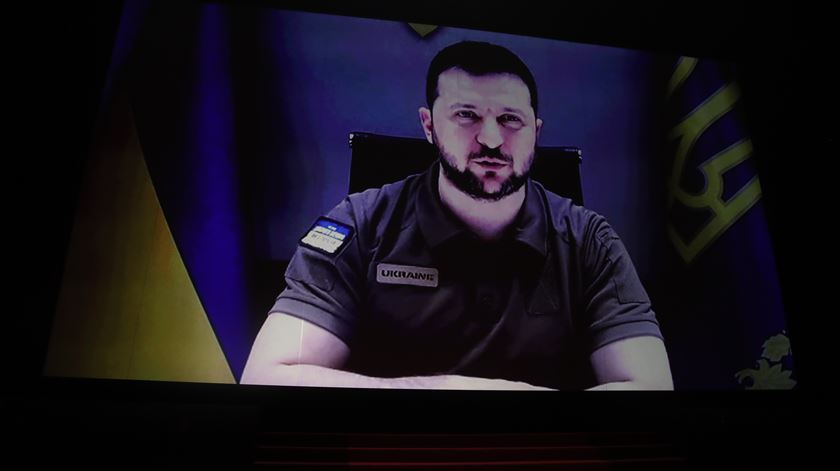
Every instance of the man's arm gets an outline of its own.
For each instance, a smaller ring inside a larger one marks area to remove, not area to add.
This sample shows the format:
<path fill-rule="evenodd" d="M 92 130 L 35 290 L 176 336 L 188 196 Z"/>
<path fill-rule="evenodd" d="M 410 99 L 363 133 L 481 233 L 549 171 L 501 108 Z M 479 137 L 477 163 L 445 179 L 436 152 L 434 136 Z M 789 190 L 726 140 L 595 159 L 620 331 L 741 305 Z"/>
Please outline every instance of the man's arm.
<path fill-rule="evenodd" d="M 314 324 L 283 313 L 273 313 L 267 318 L 256 339 L 241 378 L 242 384 L 264 384 L 298 386 L 371 388 L 417 389 L 549 390 L 521 382 L 450 375 L 418 377 L 386 378 L 371 377 L 340 370 L 345 365 L 350 353 L 349 347 L 334 334 Z"/>
<path fill-rule="evenodd" d="M 598 385 L 589 390 L 673 390 L 673 383 L 668 359 L 664 344 L 659 338 L 651 336 L 639 336 L 625 339 L 610 343 L 594 351 L 590 358 Z"/>

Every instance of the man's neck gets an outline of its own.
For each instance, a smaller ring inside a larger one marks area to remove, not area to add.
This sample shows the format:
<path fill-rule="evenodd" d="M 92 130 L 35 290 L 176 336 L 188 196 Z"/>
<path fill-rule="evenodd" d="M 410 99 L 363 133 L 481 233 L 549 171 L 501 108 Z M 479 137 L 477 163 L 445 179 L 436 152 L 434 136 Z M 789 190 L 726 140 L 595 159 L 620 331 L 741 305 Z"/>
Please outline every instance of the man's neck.
<path fill-rule="evenodd" d="M 455 187 L 452 182 L 448 180 L 441 169 L 438 179 L 438 189 L 441 200 L 459 219 L 465 223 L 470 230 L 484 240 L 498 240 L 513 222 L 525 199 L 526 185 L 522 186 L 518 191 L 497 201 L 487 201 L 475 199 Z"/>

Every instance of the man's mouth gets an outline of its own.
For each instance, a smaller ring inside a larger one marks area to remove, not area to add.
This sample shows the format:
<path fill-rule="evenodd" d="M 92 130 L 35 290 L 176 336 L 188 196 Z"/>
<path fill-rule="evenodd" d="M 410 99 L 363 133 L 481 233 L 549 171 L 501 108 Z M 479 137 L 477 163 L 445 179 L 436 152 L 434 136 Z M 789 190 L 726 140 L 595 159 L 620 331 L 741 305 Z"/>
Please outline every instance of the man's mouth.
<path fill-rule="evenodd" d="M 482 167 L 490 169 L 498 169 L 507 166 L 508 162 L 500 159 L 483 157 L 472 160 L 474 162 Z"/>

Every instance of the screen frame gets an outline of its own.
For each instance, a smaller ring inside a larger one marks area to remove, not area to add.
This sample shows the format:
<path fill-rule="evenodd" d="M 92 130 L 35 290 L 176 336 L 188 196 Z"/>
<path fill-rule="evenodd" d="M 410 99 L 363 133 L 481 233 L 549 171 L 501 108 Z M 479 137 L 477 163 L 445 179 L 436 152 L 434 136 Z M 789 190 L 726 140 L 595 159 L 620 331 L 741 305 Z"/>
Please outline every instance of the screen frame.
<path fill-rule="evenodd" d="M 34 352 L 23 367 L 33 369 L 22 374 L 39 393 L 50 397 L 84 395 L 107 398 L 237 402 L 262 405 L 282 412 L 287 400 L 304 400 L 320 406 L 323 416 L 335 417 L 335 424 L 365 420 L 360 410 L 371 404 L 387 405 L 382 410 L 399 411 L 405 403 L 428 403 L 415 414 L 414 426 L 426 421 L 432 427 L 439 419 L 456 426 L 460 412 L 468 422 L 491 410 L 507 417 L 498 423 L 524 427 L 556 427 L 551 417 L 579 418 L 583 420 L 610 420 L 620 417 L 644 419 L 640 411 L 658 410 L 666 422 L 674 411 L 682 411 L 702 422 L 734 417 L 747 409 L 759 413 L 774 407 L 808 408 L 823 396 L 827 382 L 820 369 L 825 365 L 814 317 L 807 314 L 814 306 L 798 273 L 804 266 L 796 260 L 803 237 L 790 232 L 782 218 L 797 206 L 786 198 L 791 184 L 783 179 L 789 168 L 784 164 L 784 148 L 773 127 L 759 128 L 755 144 L 767 157 L 758 160 L 758 168 L 767 197 L 768 219 L 775 248 L 800 386 L 798 391 L 636 393 L 618 392 L 587 394 L 560 392 L 530 396 L 524 408 L 520 394 L 479 391 L 390 391 L 191 384 L 140 381 L 45 378 L 40 375 L 66 251 L 89 142 L 83 137 L 91 136 L 119 19 L 119 9 L 100 7 L 93 13 L 106 21 L 92 36 L 80 38 L 72 46 L 97 45 L 98 57 L 72 79 L 85 84 L 86 96 L 70 105 L 87 110 L 87 118 L 63 130 L 70 159 L 53 168 L 53 186 L 41 196 L 45 200 L 60 198 L 63 202 L 52 210 L 57 223 L 43 234 L 48 276 L 35 321 Z M 710 12 L 689 12 L 687 8 L 658 6 L 639 7 L 610 2 L 605 4 L 565 6 L 560 12 L 549 16 L 545 7 L 513 12 L 501 7 L 485 7 L 479 12 L 469 6 L 455 8 L 430 5 L 383 7 L 367 1 L 352 5 L 333 5 L 326 2 L 287 2 L 251 1 L 238 4 L 340 15 L 435 24 L 652 51 L 678 53 L 731 61 L 739 65 L 743 78 L 754 85 L 752 95 L 745 93 L 754 120 L 767 110 L 761 100 L 796 78 L 786 73 L 760 85 L 762 73 L 775 68 L 760 60 L 771 56 L 774 44 L 782 51 L 782 63 L 794 68 L 820 55 L 809 48 L 823 44 L 819 36 L 799 44 L 792 40 L 806 29 L 800 24 L 785 30 L 778 26 L 791 23 L 775 10 L 772 21 L 751 25 L 752 9 L 736 2 L 731 18 L 711 35 L 707 25 L 718 17 Z M 803 111 L 794 96 L 785 96 L 779 107 L 791 117 Z M 353 406 L 349 417 L 343 416 L 338 404 L 346 401 Z M 793 187 L 804 189 L 801 171 L 794 175 Z M 72 69 L 75 59 L 64 57 L 61 69 Z M 88 22 L 91 12 L 73 11 Z M 588 412 L 575 414 L 576 404 Z M 587 414 L 597 410 L 595 419 Z"/>

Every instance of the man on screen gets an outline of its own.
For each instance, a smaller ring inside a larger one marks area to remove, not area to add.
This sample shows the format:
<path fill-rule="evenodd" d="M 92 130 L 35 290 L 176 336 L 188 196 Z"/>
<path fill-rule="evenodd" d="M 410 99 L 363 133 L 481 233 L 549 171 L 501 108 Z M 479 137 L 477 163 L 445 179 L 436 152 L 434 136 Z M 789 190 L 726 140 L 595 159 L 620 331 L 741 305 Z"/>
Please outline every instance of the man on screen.
<path fill-rule="evenodd" d="M 286 273 L 287 288 L 281 293 L 257 337 L 241 380 L 245 383 L 372 388 L 487 389 L 672 389 L 672 381 L 666 352 L 655 315 L 624 246 L 603 217 L 550 192 L 528 177 L 542 121 L 537 118 L 537 87 L 530 70 L 515 54 L 500 46 L 476 42 L 461 42 L 441 50 L 429 65 L 426 90 L 428 107 L 418 109 L 426 139 L 437 147 L 440 158 L 428 171 L 389 185 L 349 196 L 315 224 L 302 239 Z"/>

